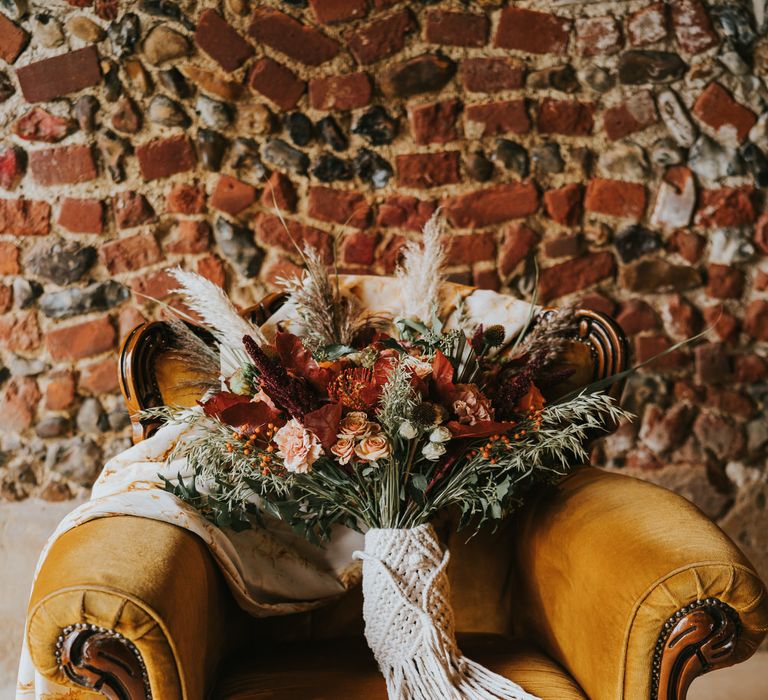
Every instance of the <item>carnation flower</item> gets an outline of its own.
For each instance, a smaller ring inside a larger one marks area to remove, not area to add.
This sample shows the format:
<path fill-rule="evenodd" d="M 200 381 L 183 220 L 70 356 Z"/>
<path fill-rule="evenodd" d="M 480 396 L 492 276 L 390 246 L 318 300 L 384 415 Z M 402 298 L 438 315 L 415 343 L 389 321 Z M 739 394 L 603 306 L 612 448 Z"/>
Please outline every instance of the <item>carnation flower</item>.
<path fill-rule="evenodd" d="M 361 459 L 365 461 L 374 462 L 389 456 L 390 452 L 390 446 L 385 436 L 379 435 L 372 435 L 362 439 L 355 447 L 355 454 Z"/>
<path fill-rule="evenodd" d="M 462 393 L 461 398 L 454 401 L 453 408 L 459 419 L 459 423 L 467 425 L 474 425 L 479 422 L 484 422 L 493 420 L 493 409 L 488 399 L 484 396 L 474 387 L 467 387 Z"/>
<path fill-rule="evenodd" d="M 319 456 L 323 454 L 323 450 L 317 437 L 305 428 L 295 417 L 285 424 L 275 435 L 273 439 L 278 447 L 278 456 L 282 458 L 285 467 L 289 472 L 302 473 L 308 473 Z"/>
<path fill-rule="evenodd" d="M 336 458 L 340 465 L 347 465 L 355 454 L 355 441 L 351 438 L 344 437 L 338 440 L 331 448 L 331 452 Z"/>
<path fill-rule="evenodd" d="M 425 458 L 431 461 L 437 461 L 441 456 L 445 454 L 446 450 L 444 443 L 428 442 L 422 449 L 422 453 Z"/>
<path fill-rule="evenodd" d="M 431 442 L 436 443 L 441 443 L 449 441 L 451 439 L 452 435 L 450 431 L 447 427 L 443 426 L 439 426 L 434 429 L 430 434 L 429 438 Z"/>
<path fill-rule="evenodd" d="M 339 423 L 339 438 L 349 437 L 350 438 L 362 438 L 370 433 L 370 422 L 366 413 L 361 411 L 354 411 L 347 414 Z"/>

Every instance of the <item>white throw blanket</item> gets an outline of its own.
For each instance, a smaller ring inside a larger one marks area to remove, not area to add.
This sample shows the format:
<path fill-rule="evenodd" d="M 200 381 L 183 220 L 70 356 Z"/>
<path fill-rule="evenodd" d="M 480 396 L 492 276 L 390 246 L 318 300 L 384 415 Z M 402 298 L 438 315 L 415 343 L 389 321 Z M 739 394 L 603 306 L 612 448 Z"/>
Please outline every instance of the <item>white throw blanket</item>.
<path fill-rule="evenodd" d="M 58 526 L 41 554 L 37 569 L 41 567 L 52 544 L 65 532 L 90 520 L 117 515 L 133 515 L 167 522 L 189 530 L 204 541 L 223 573 L 240 606 L 256 617 L 276 616 L 311 609 L 341 594 L 359 578 L 359 563 L 352 561 L 352 551 L 364 548 L 363 535 L 339 527 L 324 550 L 311 545 L 277 521 L 268 527 L 238 533 L 218 528 L 206 520 L 195 510 L 164 490 L 159 473 L 173 480 L 179 473 L 187 479 L 191 474 L 183 459 L 166 464 L 166 456 L 178 440 L 183 440 L 188 426 L 167 426 L 151 437 L 117 456 L 107 463 L 95 485 L 90 500 L 73 511 Z M 518 333 L 529 316 L 530 304 L 494 292 L 447 284 L 444 293 L 444 304 L 439 314 L 448 328 L 456 326 L 459 319 L 457 300 L 461 298 L 464 323 L 503 324 L 508 341 Z M 392 278 L 364 276 L 342 276 L 341 286 L 345 293 L 356 296 L 365 308 L 396 315 L 400 310 L 398 281 Z M 44 678 L 34 668 L 28 649 L 25 630 L 18 680 L 16 700 L 53 700 L 68 697 L 67 689 Z M 294 320 L 291 307 L 285 306 L 261 329 L 269 339 L 278 323 L 291 329 Z"/>

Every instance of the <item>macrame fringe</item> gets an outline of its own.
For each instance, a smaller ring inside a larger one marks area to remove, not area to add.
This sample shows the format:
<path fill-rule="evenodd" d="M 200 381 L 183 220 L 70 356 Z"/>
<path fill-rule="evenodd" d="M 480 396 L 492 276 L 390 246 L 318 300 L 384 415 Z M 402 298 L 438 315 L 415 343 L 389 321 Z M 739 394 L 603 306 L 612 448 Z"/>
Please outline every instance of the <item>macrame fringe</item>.
<path fill-rule="evenodd" d="M 539 700 L 514 683 L 462 655 L 456 643 L 453 613 L 450 604 L 450 592 L 446 569 L 450 554 L 442 551 L 433 529 L 429 524 L 406 530 L 390 529 L 375 529 L 367 532 L 365 552 L 355 552 L 354 556 L 363 561 L 363 579 L 365 634 L 386 681 L 389 700 Z"/>

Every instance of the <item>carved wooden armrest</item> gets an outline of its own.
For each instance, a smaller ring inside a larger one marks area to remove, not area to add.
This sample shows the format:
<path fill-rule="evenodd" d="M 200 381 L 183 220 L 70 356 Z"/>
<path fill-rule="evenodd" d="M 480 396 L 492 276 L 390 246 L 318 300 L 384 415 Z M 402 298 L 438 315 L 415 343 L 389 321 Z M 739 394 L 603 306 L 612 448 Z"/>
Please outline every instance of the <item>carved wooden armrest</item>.
<path fill-rule="evenodd" d="M 56 658 L 59 668 L 72 682 L 81 687 L 99 692 L 111 700 L 153 700 L 146 666 L 136 646 L 119 633 L 105 628 L 86 624 L 75 624 L 63 629 L 56 642 Z"/>
<path fill-rule="evenodd" d="M 703 600 L 697 600 L 679 610 L 664 623 L 654 651 L 651 676 L 651 700 L 683 700 L 693 680 L 705 673 L 732 665 L 741 631 L 741 622 L 735 610 L 717 598 L 707 598 Z"/>

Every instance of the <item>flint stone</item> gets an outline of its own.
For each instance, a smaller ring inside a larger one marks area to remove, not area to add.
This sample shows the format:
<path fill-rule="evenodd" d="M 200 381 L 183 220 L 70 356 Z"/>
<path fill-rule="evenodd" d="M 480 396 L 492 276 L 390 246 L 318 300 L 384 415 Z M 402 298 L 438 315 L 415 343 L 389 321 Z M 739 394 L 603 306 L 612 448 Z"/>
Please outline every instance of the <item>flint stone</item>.
<path fill-rule="evenodd" d="M 88 398 L 84 400 L 77 413 L 76 422 L 79 431 L 83 433 L 95 433 L 104 432 L 108 427 L 108 422 L 107 417 L 98 399 L 94 398 Z"/>
<path fill-rule="evenodd" d="M 194 108 L 205 125 L 214 129 L 223 130 L 229 127 L 234 122 L 234 111 L 231 105 L 212 99 L 204 95 L 199 95 Z"/>
<path fill-rule="evenodd" d="M 260 181 L 265 179 L 267 175 L 267 170 L 261 160 L 259 153 L 259 144 L 253 139 L 244 137 L 240 137 L 235 139 L 232 150 L 232 164 L 235 169 L 240 170 L 247 170 L 251 178 Z"/>
<path fill-rule="evenodd" d="M 528 177 L 530 167 L 528 153 L 524 147 L 517 143 L 508 139 L 499 139 L 497 142 L 491 157 L 493 161 L 498 162 L 521 178 Z"/>
<path fill-rule="evenodd" d="M 198 129 L 196 140 L 198 152 L 202 163 L 207 170 L 214 172 L 218 172 L 221 168 L 222 163 L 228 144 L 227 139 L 220 133 L 214 130 L 204 128 Z"/>
<path fill-rule="evenodd" d="M 85 95 L 77 99 L 74 108 L 74 116 L 81 130 L 88 133 L 93 132 L 96 128 L 96 115 L 100 106 L 98 101 L 93 95 Z"/>
<path fill-rule="evenodd" d="M 532 72 L 527 78 L 527 86 L 538 89 L 546 89 L 551 88 L 560 92 L 571 93 L 577 92 L 580 88 L 580 84 L 575 70 L 571 64 L 551 67 Z"/>
<path fill-rule="evenodd" d="M 191 44 L 186 37 L 164 25 L 158 25 L 151 30 L 144 41 L 143 48 L 144 55 L 149 63 L 156 66 L 168 61 L 181 58 L 190 54 L 192 49 Z"/>
<path fill-rule="evenodd" d="M 493 164 L 485 155 L 482 151 L 476 151 L 470 155 L 466 162 L 467 171 L 472 179 L 479 182 L 486 182 L 492 178 L 494 168 Z"/>
<path fill-rule="evenodd" d="M 701 135 L 689 150 L 688 165 L 694 173 L 706 180 L 715 181 L 728 176 L 737 175 L 743 173 L 743 168 L 737 153 L 734 149 L 729 149 L 717 143 L 705 135 Z"/>
<path fill-rule="evenodd" d="M 620 82 L 624 84 L 637 85 L 651 83 L 663 83 L 675 81 L 683 77 L 688 67 L 679 55 L 669 52 L 641 50 L 631 50 L 622 54 L 619 61 L 618 73 Z"/>
<path fill-rule="evenodd" d="M 150 102 L 148 110 L 148 115 L 151 122 L 170 127 L 177 126 L 189 126 L 190 120 L 180 104 L 165 95 L 156 95 Z"/>
<path fill-rule="evenodd" d="M 538 174 L 556 174 L 561 172 L 565 169 L 565 164 L 561 154 L 559 144 L 551 142 L 536 145 L 531 151 L 531 159 Z"/>
<path fill-rule="evenodd" d="M 451 60 L 443 56 L 426 54 L 392 65 L 381 74 L 380 81 L 380 86 L 384 94 L 388 97 L 408 97 L 419 94 L 437 91 L 443 88 L 452 78 L 456 70 L 456 64 Z"/>
<path fill-rule="evenodd" d="M 251 278 L 257 276 L 263 257 L 263 252 L 255 245 L 253 233 L 250 229 L 231 223 L 219 216 L 214 225 L 214 238 L 222 254 L 233 266 L 239 274 Z"/>
<path fill-rule="evenodd" d="M 119 58 L 124 58 L 134 53 L 141 33 L 141 29 L 139 17 L 134 13 L 127 13 L 118 20 L 113 21 L 108 28 L 108 36 L 112 45 L 113 53 Z"/>
<path fill-rule="evenodd" d="M 595 91 L 601 93 L 606 92 L 614 86 L 616 81 L 615 77 L 607 70 L 599 66 L 593 65 L 584 71 L 582 76 L 587 85 Z"/>
<path fill-rule="evenodd" d="M 689 148 L 695 143 L 697 132 L 685 109 L 676 93 L 671 90 L 665 90 L 657 96 L 658 111 L 665 125 L 677 144 L 685 148 Z"/>
<path fill-rule="evenodd" d="M 88 43 L 97 43 L 101 41 L 106 37 L 106 33 L 103 28 L 87 17 L 81 15 L 70 18 L 66 25 L 68 31 L 78 38 Z"/>
<path fill-rule="evenodd" d="M 390 115 L 384 107 L 377 105 L 363 113 L 352 127 L 352 132 L 362 136 L 372 145 L 376 146 L 390 144 L 395 138 L 398 132 L 398 121 Z"/>
<path fill-rule="evenodd" d="M 747 262 L 754 256 L 755 248 L 742 230 L 736 229 L 717 229 L 710 237 L 710 244 L 709 263 L 728 265 Z"/>
<path fill-rule="evenodd" d="M 12 286 L 13 288 L 13 299 L 16 307 L 22 309 L 28 308 L 33 305 L 35 301 L 43 292 L 43 287 L 36 281 L 18 277 L 14 279 Z"/>
<path fill-rule="evenodd" d="M 178 3 L 171 0 L 142 0 L 141 6 L 141 10 L 146 13 L 155 16 L 170 19 L 180 23 L 187 29 L 191 31 L 195 29 L 195 25 L 182 11 Z"/>
<path fill-rule="evenodd" d="M 292 142 L 297 146 L 306 146 L 312 141 L 314 134 L 314 126 L 309 118 L 300 112 L 294 112 L 289 114 L 285 118 L 285 124 Z"/>
<path fill-rule="evenodd" d="M 15 87 L 11 79 L 5 71 L 0 70 L 0 104 L 8 100 L 15 92 Z"/>
<path fill-rule="evenodd" d="M 349 146 L 349 142 L 348 138 L 341 128 L 336 120 L 332 116 L 328 116 L 321 119 L 317 124 L 318 131 L 322 140 L 334 150 L 338 152 L 346 150 Z"/>
<path fill-rule="evenodd" d="M 100 449 L 96 443 L 89 437 L 78 435 L 65 441 L 50 445 L 46 455 L 45 464 L 46 470 L 55 472 L 83 486 L 90 487 L 102 466 L 102 457 Z"/>
<path fill-rule="evenodd" d="M 694 179 L 689 171 L 684 168 L 676 168 L 674 181 L 670 181 L 665 178 L 660 184 L 651 218 L 651 224 L 667 230 L 672 230 L 689 226 L 696 202 L 696 189 Z"/>
<path fill-rule="evenodd" d="M 8 362 L 8 369 L 11 375 L 17 377 L 23 377 L 36 376 L 48 370 L 48 365 L 40 359 L 34 358 L 30 359 L 15 355 L 11 355 Z"/>
<path fill-rule="evenodd" d="M 52 242 L 46 242 L 36 245 L 27 255 L 25 265 L 27 272 L 50 281 L 61 286 L 74 283 L 84 276 L 96 260 L 96 249 L 91 246 L 81 246 L 73 242 L 62 240 L 56 240 Z"/>
<path fill-rule="evenodd" d="M 651 147 L 650 154 L 650 159 L 653 164 L 665 167 L 681 164 L 685 161 L 685 153 L 676 143 L 672 138 L 661 138 L 654 142 Z"/>
<path fill-rule="evenodd" d="M 55 48 L 62 45 L 65 41 L 65 37 L 60 22 L 51 15 L 47 13 L 38 13 L 32 19 L 32 26 L 34 35 L 41 45 L 47 48 Z"/>
<path fill-rule="evenodd" d="M 117 136 L 114 132 L 108 130 L 99 134 L 97 140 L 97 144 L 106 167 L 113 181 L 118 184 L 124 181 L 125 177 L 124 164 L 125 158 L 132 150 L 129 142 Z"/>
<path fill-rule="evenodd" d="M 378 154 L 368 149 L 363 148 L 359 149 L 353 160 L 353 167 L 358 178 L 372 185 L 373 189 L 380 189 L 386 186 L 394 173 L 391 165 L 382 157 Z"/>
<path fill-rule="evenodd" d="M 284 170 L 300 175 L 306 174 L 309 164 L 309 159 L 307 155 L 291 146 L 283 140 L 275 138 L 269 141 L 263 148 L 262 155 L 265 161 L 278 168 Z"/>
<path fill-rule="evenodd" d="M 47 317 L 58 319 L 67 318 L 95 311 L 103 311 L 117 306 L 130 297 L 130 289 L 113 280 L 104 282 L 96 283 L 84 288 L 75 287 L 55 292 L 48 292 L 41 297 L 39 304 L 41 310 Z"/>
<path fill-rule="evenodd" d="M 35 427 L 35 432 L 37 436 L 44 439 L 58 437 L 65 435 L 69 432 L 70 426 L 70 422 L 66 417 L 60 416 L 50 416 L 39 422 Z"/>
<path fill-rule="evenodd" d="M 754 28 L 751 14 L 744 5 L 733 3 L 713 5 L 709 10 L 710 17 L 714 20 L 715 27 L 720 34 L 735 46 L 742 50 L 750 48 L 757 38 L 757 34 Z"/>
<path fill-rule="evenodd" d="M 747 142 L 738 150 L 741 158 L 745 165 L 748 172 L 754 177 L 756 184 L 760 187 L 768 187 L 768 159 L 765 155 L 755 144 Z"/>
<path fill-rule="evenodd" d="M 642 148 L 635 144 L 627 142 L 620 142 L 601 154 L 598 161 L 598 167 L 602 174 L 610 179 L 627 180 L 644 180 L 648 175 L 649 169 L 645 154 Z"/>
<path fill-rule="evenodd" d="M 354 169 L 352 164 L 347 160 L 345 160 L 331 154 L 324 153 L 320 157 L 315 165 L 312 169 L 312 175 L 322 182 L 331 182 L 340 180 L 344 181 L 351 180 L 354 174 Z"/>
<path fill-rule="evenodd" d="M 661 240 L 658 234 L 647 229 L 639 225 L 632 225 L 622 230 L 614 236 L 614 244 L 622 262 L 627 263 L 657 250 L 661 247 Z"/>
<path fill-rule="evenodd" d="M 179 99 L 184 99 L 192 95 L 192 87 L 176 66 L 168 69 L 160 71 L 158 75 L 161 83 L 164 87 L 176 95 Z"/>

